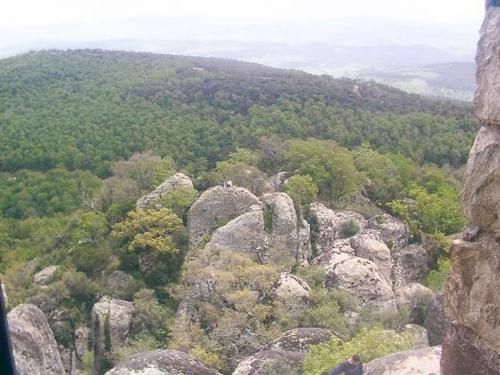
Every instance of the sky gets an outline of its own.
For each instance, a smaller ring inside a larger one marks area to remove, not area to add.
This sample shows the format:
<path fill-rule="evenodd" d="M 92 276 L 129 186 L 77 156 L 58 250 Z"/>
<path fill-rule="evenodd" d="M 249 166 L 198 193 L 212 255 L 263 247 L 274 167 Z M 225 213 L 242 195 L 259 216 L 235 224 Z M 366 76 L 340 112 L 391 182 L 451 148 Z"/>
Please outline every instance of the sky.
<path fill-rule="evenodd" d="M 17 29 L 26 27 L 81 23 L 89 24 L 112 20 L 121 20 L 134 17 L 144 17 L 153 16 L 157 17 L 248 18 L 262 19 L 291 18 L 305 19 L 310 18 L 333 19 L 355 17 L 369 17 L 393 19 L 408 19 L 448 25 L 479 24 L 484 14 L 484 1 L 480 0 L 279 0 L 254 0 L 250 1 L 228 0 L 42 0 L 3 0 L 0 15 L 0 24 L 5 29 Z"/>

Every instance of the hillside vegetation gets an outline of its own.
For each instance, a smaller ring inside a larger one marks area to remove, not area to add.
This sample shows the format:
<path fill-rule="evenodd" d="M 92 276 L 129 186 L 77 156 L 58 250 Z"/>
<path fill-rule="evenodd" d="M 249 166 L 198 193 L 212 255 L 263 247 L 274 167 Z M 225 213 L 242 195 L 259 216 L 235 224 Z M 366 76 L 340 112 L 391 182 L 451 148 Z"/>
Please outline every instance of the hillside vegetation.
<path fill-rule="evenodd" d="M 311 214 L 311 203 L 318 201 L 333 209 L 348 208 L 376 221 L 384 211 L 400 218 L 411 229 L 410 243 L 431 238 L 436 248 L 428 257 L 432 271 L 427 285 L 439 290 L 448 266 L 446 236 L 461 230 L 464 220 L 458 200 L 461 172 L 477 126 L 468 104 L 429 99 L 377 84 L 268 68 L 260 65 L 225 60 L 148 54 L 86 50 L 35 52 L 0 61 L 0 269 L 8 289 L 11 306 L 24 302 L 36 304 L 47 314 L 58 343 L 72 351 L 76 327 L 89 326 L 92 305 L 112 289 L 108 278 L 118 270 L 127 273 L 126 285 L 119 297 L 134 303 L 135 313 L 127 346 L 109 358 L 100 358 L 102 368 L 109 368 L 111 363 L 140 351 L 170 346 L 189 349 L 196 357 L 228 374 L 234 367 L 232 350 L 254 350 L 278 336 L 282 331 L 299 326 L 324 327 L 341 333 L 347 341 L 359 332 L 347 329 L 344 313 L 351 308 L 350 299 L 325 290 L 325 276 L 294 264 L 287 270 L 308 275 L 317 297 L 309 312 L 290 320 L 286 310 L 267 298 L 281 269 L 274 264 L 262 264 L 230 252 L 215 255 L 201 251 L 211 236 L 201 233 L 200 248 L 189 248 L 188 211 L 202 191 L 228 180 L 258 197 L 272 190 L 268 178 L 286 170 L 288 181 L 273 190 L 287 192 L 293 202 L 294 225 L 310 225 L 311 258 L 317 256 L 318 224 Z M 209 271 L 222 287 L 215 304 L 203 303 L 199 306 L 205 326 L 191 332 L 175 331 L 173 324 L 177 303 L 190 293 L 188 286 Z M 137 208 L 136 202 L 178 171 L 190 176 L 189 189 L 179 189 Z M 44 288 L 33 282 L 33 275 L 48 265 L 60 266 L 52 281 Z M 237 347 L 232 344 L 243 330 L 256 328 L 260 339 Z M 342 228 L 342 238 L 352 238 L 360 229 L 352 220 Z M 265 233 L 273 232 L 273 215 L 267 208 L 263 212 Z M 222 319 L 219 308 L 230 316 L 252 312 L 247 320 Z M 393 329 L 399 319 L 377 319 L 377 323 Z M 224 267 L 229 264 L 242 271 L 237 281 Z M 212 225 L 221 227 L 234 217 L 221 215 Z M 79 358 L 78 366 L 88 369 L 92 358 Z M 235 323 L 228 337 L 223 325 Z M 254 301 L 256 287 L 265 294 Z M 198 257 L 184 255 L 193 250 L 200 251 Z M 372 327 L 372 322 L 363 322 L 363 328 Z"/>

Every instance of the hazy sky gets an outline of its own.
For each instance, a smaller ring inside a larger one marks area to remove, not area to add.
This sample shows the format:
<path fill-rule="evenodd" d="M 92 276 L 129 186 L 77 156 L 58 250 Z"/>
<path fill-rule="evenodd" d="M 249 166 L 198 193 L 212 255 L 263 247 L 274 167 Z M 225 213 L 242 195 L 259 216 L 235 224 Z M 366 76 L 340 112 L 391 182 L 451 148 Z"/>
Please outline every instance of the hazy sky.
<path fill-rule="evenodd" d="M 199 17 L 246 18 L 323 18 L 372 17 L 394 19 L 409 19 L 450 25 L 469 24 L 479 24 L 484 14 L 484 0 L 254 0 L 250 1 L 226 0 L 3 0 L 0 15 L 0 26 L 7 28 L 20 28 L 28 26 L 80 23 L 96 23 L 107 20 L 123 19 L 139 16 Z"/>

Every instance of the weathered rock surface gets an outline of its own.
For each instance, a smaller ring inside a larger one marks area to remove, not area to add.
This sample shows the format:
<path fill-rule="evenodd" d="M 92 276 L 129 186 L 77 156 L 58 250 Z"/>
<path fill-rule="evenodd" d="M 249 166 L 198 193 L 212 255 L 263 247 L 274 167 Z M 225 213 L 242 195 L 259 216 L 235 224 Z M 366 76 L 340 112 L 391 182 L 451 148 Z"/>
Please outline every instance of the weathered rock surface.
<path fill-rule="evenodd" d="M 499 102 L 500 96 L 499 90 L 500 84 L 500 45 L 498 42 L 500 39 L 500 9 L 497 7 L 489 7 L 486 13 L 486 16 L 481 29 L 481 35 L 476 56 L 476 64 L 477 68 L 476 75 L 477 87 L 474 100 L 475 115 L 483 122 L 494 125 L 500 125 L 500 106 Z"/>
<path fill-rule="evenodd" d="M 194 191 L 194 188 L 191 179 L 187 176 L 181 173 L 176 173 L 176 174 L 168 178 L 162 183 L 152 192 L 138 199 L 136 206 L 138 208 L 143 208 L 149 206 L 158 202 L 168 194 L 168 193 L 178 189 L 181 189 Z"/>
<path fill-rule="evenodd" d="M 305 281 L 298 277 L 287 272 L 280 273 L 279 281 L 273 291 L 276 297 L 276 298 L 284 300 L 292 300 L 309 299 L 311 290 L 309 286 Z"/>
<path fill-rule="evenodd" d="M 75 331 L 75 351 L 78 358 L 81 359 L 85 353 L 87 353 L 89 349 L 89 341 L 91 334 L 91 330 L 87 327 L 83 326 L 78 328 Z"/>
<path fill-rule="evenodd" d="M 196 375 L 221 375 L 216 370 L 210 369 L 190 355 L 181 351 L 169 350 L 156 350 L 148 352 L 139 353 L 120 363 L 115 367 L 107 372 L 106 375 Z"/>
<path fill-rule="evenodd" d="M 349 257 L 349 258 L 339 262 L 333 266 L 333 270 L 327 273 L 326 287 L 331 288 L 338 288 L 346 291 L 364 306 L 370 305 L 374 310 L 383 311 L 395 311 L 396 309 L 394 294 L 391 287 L 381 274 L 376 264 L 366 259 L 355 257 Z"/>
<path fill-rule="evenodd" d="M 500 374 L 500 240 L 500 126 L 500 90 L 500 7 L 497 1 L 486 0 L 486 14 L 482 29 L 476 59 L 477 70 L 476 75 L 478 85 L 474 102 L 476 114 L 485 125 L 480 129 L 470 153 L 466 169 L 462 201 L 468 224 L 466 239 L 473 242 L 455 240 L 451 250 L 451 271 L 445 290 L 444 310 L 451 323 L 444 341 L 441 367 L 443 375 L 489 374 Z"/>
<path fill-rule="evenodd" d="M 48 285 L 53 279 L 55 275 L 55 274 L 60 267 L 56 265 L 52 265 L 43 269 L 34 275 L 34 281 L 37 285 L 44 286 Z"/>
<path fill-rule="evenodd" d="M 408 226 L 401 221 L 387 214 L 383 214 L 374 217 L 369 220 L 366 229 L 374 229 L 380 233 L 381 238 L 392 251 L 395 251 L 404 247 L 408 244 L 410 233 Z"/>
<path fill-rule="evenodd" d="M 423 327 L 419 325 L 415 324 L 406 324 L 404 328 L 404 332 L 406 333 L 410 333 L 413 337 L 414 340 L 413 349 L 420 349 L 425 348 L 430 346 L 429 343 L 428 333 L 426 329 Z"/>
<path fill-rule="evenodd" d="M 302 363 L 309 346 L 326 342 L 333 336 L 329 330 L 320 328 L 299 328 L 285 331 L 281 337 L 266 346 L 260 351 L 253 355 L 246 358 L 239 363 L 232 375 L 246 375 L 277 374 L 297 375 L 302 373 Z"/>
<path fill-rule="evenodd" d="M 462 202 L 465 214 L 469 222 L 469 226 L 478 228 L 484 232 L 489 232 L 500 236 L 500 126 L 483 126 L 479 132 L 470 153 L 464 177 L 465 182 L 462 194 Z M 500 72 L 498 85 L 500 86 Z"/>
<path fill-rule="evenodd" d="M 225 225 L 215 230 L 210 241 L 207 243 L 206 248 L 216 250 L 232 250 L 243 251 L 255 256 L 255 259 L 259 257 L 264 258 L 266 254 L 266 234 L 264 231 L 264 214 L 261 206 L 252 206 L 249 211 L 232 220 Z"/>
<path fill-rule="evenodd" d="M 301 373 L 300 371 L 305 354 L 301 352 L 281 351 L 264 350 L 244 359 L 244 360 L 239 363 L 232 375 L 249 375 L 272 374 L 278 374 L 297 375 Z"/>
<path fill-rule="evenodd" d="M 391 284 L 391 271 L 392 267 L 391 256 L 391 252 L 387 245 L 382 241 L 378 232 L 372 230 L 368 230 L 361 233 L 352 238 L 350 242 L 351 246 L 355 251 L 356 256 L 370 260 L 378 266 L 381 273 L 387 282 Z"/>
<path fill-rule="evenodd" d="M 133 295 L 137 290 L 137 285 L 134 278 L 130 275 L 120 270 L 116 270 L 108 277 L 106 286 L 108 291 L 112 297 L 120 299 L 130 300 L 133 296 Z"/>
<path fill-rule="evenodd" d="M 188 214 L 188 226 L 190 246 L 195 247 L 203 241 L 205 236 L 210 235 L 214 229 L 221 226 L 230 220 L 246 212 L 252 205 L 261 205 L 260 200 L 246 189 L 234 186 L 230 187 L 224 187 L 218 186 L 209 189 L 202 194 L 199 198 L 192 206 Z"/>
<path fill-rule="evenodd" d="M 333 211 L 322 204 L 316 202 L 311 205 L 311 215 L 316 226 L 317 237 L 316 240 L 316 248 L 318 255 L 327 252 L 333 248 L 333 245 L 336 240 L 352 236 L 357 233 L 348 234 L 344 233 L 347 224 L 352 223 L 358 228 L 358 232 L 363 230 L 366 225 L 366 220 L 359 214 L 349 211 Z"/>
<path fill-rule="evenodd" d="M 440 374 L 440 366 L 441 346 L 435 346 L 416 350 L 413 350 L 391 354 L 384 357 L 373 360 L 365 365 L 365 374 L 370 375 L 436 375 Z"/>
<path fill-rule="evenodd" d="M 286 171 L 281 171 L 269 177 L 266 181 L 267 184 L 273 188 L 276 192 L 280 191 L 281 186 L 291 175 L 291 173 Z"/>
<path fill-rule="evenodd" d="M 134 309 L 132 302 L 115 299 L 105 296 L 98 302 L 94 306 L 92 310 L 92 335 L 94 356 L 93 369 L 93 373 L 100 374 L 103 362 L 109 362 L 113 353 L 127 341 L 132 321 Z"/>
<path fill-rule="evenodd" d="M 28 304 L 22 304 L 13 309 L 8 315 L 9 328 L 17 370 L 19 375 L 53 375 L 65 374 L 63 365 L 57 345 L 44 313 L 38 307 Z"/>
<path fill-rule="evenodd" d="M 285 331 L 282 336 L 266 346 L 263 350 L 280 351 L 307 352 L 309 345 L 315 345 L 326 342 L 332 337 L 332 333 L 328 329 L 320 328 L 298 328 Z"/>
<path fill-rule="evenodd" d="M 449 329 L 443 345 L 443 364 L 444 374 L 464 374 L 468 373 L 495 374 L 500 374 L 500 292 L 500 248 L 495 239 L 487 235 L 476 242 L 455 241 L 452 247 L 452 270 L 445 289 L 445 313 L 454 324 Z M 464 362 L 473 362 L 467 366 Z"/>
<path fill-rule="evenodd" d="M 428 257 L 426 250 L 422 246 L 416 245 L 409 245 L 398 251 L 394 251 L 394 264 L 392 272 L 395 288 L 415 282 L 421 282 L 428 273 L 429 272 Z"/>
<path fill-rule="evenodd" d="M 442 344 L 447 331 L 448 330 L 449 322 L 444 313 L 443 306 L 443 299 L 444 297 L 442 293 L 439 293 L 434 296 L 428 307 L 427 313 L 424 325 L 428 332 L 430 345 L 440 345 Z"/>
<path fill-rule="evenodd" d="M 273 253 L 269 255 L 272 263 L 288 263 L 290 266 L 299 259 L 308 258 L 305 254 L 298 255 L 299 249 L 299 243 L 296 211 L 292 200 L 286 193 L 274 193 L 262 196 L 261 200 L 264 204 L 265 216 L 267 216 L 265 223 L 265 231 L 271 234 L 269 247 L 273 249 Z"/>

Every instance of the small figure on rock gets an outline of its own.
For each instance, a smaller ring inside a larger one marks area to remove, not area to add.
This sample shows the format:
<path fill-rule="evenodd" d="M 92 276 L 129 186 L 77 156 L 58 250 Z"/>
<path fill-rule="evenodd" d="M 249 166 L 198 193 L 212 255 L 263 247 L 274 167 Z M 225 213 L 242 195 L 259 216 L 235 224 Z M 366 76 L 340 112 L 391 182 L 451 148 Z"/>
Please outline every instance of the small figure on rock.
<path fill-rule="evenodd" d="M 226 180 L 222 182 L 222 187 L 231 187 L 232 185 L 232 181 L 230 180 Z"/>
<path fill-rule="evenodd" d="M 325 375 L 342 375 L 340 374 L 349 375 L 363 375 L 363 365 L 358 354 L 354 355 L 348 360 L 339 365 Z"/>

